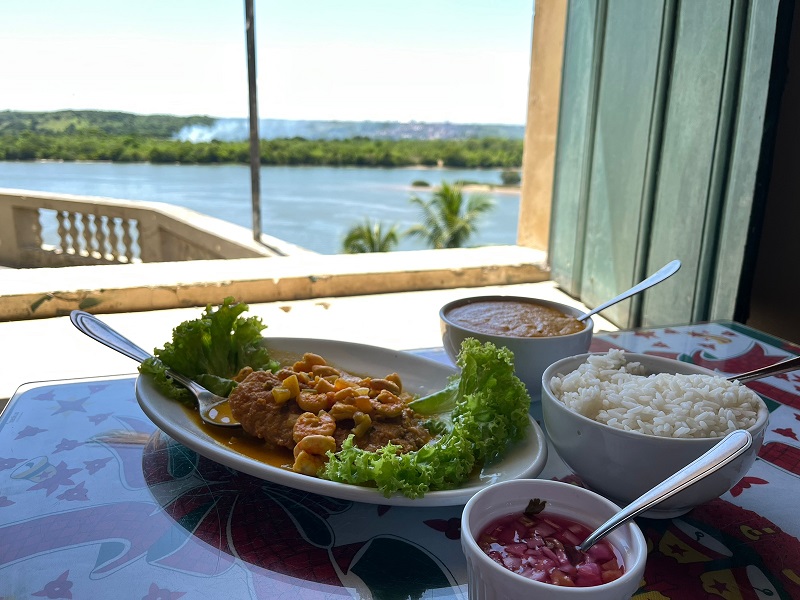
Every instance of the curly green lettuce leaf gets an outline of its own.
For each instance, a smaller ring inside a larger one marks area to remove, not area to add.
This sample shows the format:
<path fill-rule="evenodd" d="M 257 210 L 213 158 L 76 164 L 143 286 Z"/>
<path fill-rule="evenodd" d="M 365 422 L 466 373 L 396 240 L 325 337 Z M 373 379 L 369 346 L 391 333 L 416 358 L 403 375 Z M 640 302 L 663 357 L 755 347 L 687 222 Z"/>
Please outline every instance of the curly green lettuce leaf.
<path fill-rule="evenodd" d="M 411 498 L 417 498 L 432 490 L 453 488 L 468 478 L 474 467 L 474 458 L 468 439 L 455 435 L 446 435 L 416 451 L 403 454 L 398 453 L 399 447 L 389 444 L 374 452 L 368 452 L 354 446 L 352 434 L 343 443 L 341 451 L 330 455 L 319 476 L 335 481 L 359 485 L 373 485 L 387 497 L 398 491 Z"/>
<path fill-rule="evenodd" d="M 444 393 L 421 404 L 428 415 L 437 408 L 453 410 L 446 416 L 447 431 L 417 451 L 400 454 L 396 446 L 388 445 L 375 452 L 364 451 L 354 445 L 352 436 L 347 439 L 339 452 L 329 454 L 329 459 L 318 475 L 331 480 L 358 485 L 374 485 L 386 497 L 399 492 L 411 498 L 421 497 L 429 491 L 455 488 L 468 479 L 476 466 L 493 462 L 501 458 L 510 446 L 524 439 L 530 424 L 528 415 L 530 397 L 525 386 L 514 374 L 513 353 L 505 348 L 499 348 L 490 343 L 483 344 L 469 337 L 462 344 L 457 361 L 462 373 L 453 377 Z"/>
<path fill-rule="evenodd" d="M 505 452 L 509 445 L 521 441 L 525 436 L 530 425 L 529 413 L 530 399 L 526 386 L 514 373 L 514 354 L 505 347 L 498 348 L 490 343 L 483 344 L 472 338 L 463 341 L 457 363 L 461 370 L 461 380 L 459 384 L 459 397 L 452 412 L 453 427 L 472 442 L 475 448 L 477 461 L 489 464 L 497 461 Z"/>
<path fill-rule="evenodd" d="M 175 384 L 166 374 L 167 367 L 196 381 L 214 393 L 226 397 L 236 385 L 232 378 L 243 368 L 248 366 L 256 370 L 274 370 L 279 364 L 270 358 L 268 351 L 262 344 L 261 331 L 266 327 L 258 317 L 241 317 L 242 313 L 248 310 L 248 304 L 238 303 L 232 298 L 226 298 L 218 308 L 207 306 L 200 318 L 183 322 L 173 330 L 172 340 L 159 349 L 154 350 L 155 357 L 142 363 L 138 371 L 152 376 L 158 389 L 168 397 L 192 405 L 194 400 L 183 387 Z"/>

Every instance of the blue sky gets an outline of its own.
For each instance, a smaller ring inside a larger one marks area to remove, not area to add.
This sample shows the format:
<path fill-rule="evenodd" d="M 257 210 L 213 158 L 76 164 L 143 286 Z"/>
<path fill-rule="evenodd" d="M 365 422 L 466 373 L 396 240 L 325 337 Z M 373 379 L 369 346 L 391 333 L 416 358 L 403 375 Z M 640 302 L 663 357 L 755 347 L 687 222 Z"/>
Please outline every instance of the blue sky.
<path fill-rule="evenodd" d="M 259 111 L 260 118 L 426 121 L 524 124 L 525 116 L 534 0 L 255 0 Z M 36 0 L 4 0 L 0 4 L 0 110 L 96 109 L 185 115 L 204 114 L 219 117 L 247 116 L 247 82 L 243 0 Z"/>

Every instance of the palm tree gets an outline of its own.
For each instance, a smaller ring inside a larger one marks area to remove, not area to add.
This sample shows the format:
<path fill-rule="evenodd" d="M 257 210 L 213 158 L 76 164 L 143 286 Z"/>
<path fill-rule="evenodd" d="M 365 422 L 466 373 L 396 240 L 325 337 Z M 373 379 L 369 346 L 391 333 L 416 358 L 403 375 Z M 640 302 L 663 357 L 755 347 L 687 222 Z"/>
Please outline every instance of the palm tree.
<path fill-rule="evenodd" d="M 393 224 L 387 228 L 380 222 L 372 222 L 369 218 L 365 218 L 363 223 L 352 227 L 345 236 L 342 247 L 344 252 L 349 254 L 379 252 L 390 252 L 399 242 L 400 236 L 397 225 Z"/>
<path fill-rule="evenodd" d="M 434 192 L 430 200 L 424 200 L 416 196 L 411 196 L 410 201 L 420 207 L 423 213 L 423 223 L 412 226 L 406 233 L 410 236 L 424 238 L 430 247 L 435 249 L 463 247 L 476 230 L 476 224 L 479 218 L 495 206 L 492 197 L 482 193 L 470 195 L 466 201 L 460 184 L 451 185 L 443 181 L 441 187 Z"/>

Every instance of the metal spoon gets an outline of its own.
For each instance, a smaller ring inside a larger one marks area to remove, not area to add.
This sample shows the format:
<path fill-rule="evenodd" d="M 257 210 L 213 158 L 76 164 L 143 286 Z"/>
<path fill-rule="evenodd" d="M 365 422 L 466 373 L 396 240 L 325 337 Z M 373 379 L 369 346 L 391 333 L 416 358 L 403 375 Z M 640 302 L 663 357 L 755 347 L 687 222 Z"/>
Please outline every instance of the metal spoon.
<path fill-rule="evenodd" d="M 74 310 L 70 314 L 71 321 L 75 327 L 88 336 L 101 343 L 140 363 L 153 356 L 120 334 L 105 323 L 93 315 L 84 311 Z M 166 374 L 175 381 L 187 388 L 197 399 L 200 418 L 206 423 L 217 426 L 230 427 L 239 427 L 240 423 L 235 420 L 231 413 L 228 403 L 228 399 L 212 393 L 194 381 L 174 371 L 167 369 Z"/>
<path fill-rule="evenodd" d="M 792 371 L 800 368 L 800 356 L 796 356 L 786 360 L 738 375 L 734 375 L 727 377 L 728 380 L 743 383 L 771 375 L 775 375 Z"/>
<path fill-rule="evenodd" d="M 653 286 L 665 280 L 679 270 L 682 263 L 678 260 L 673 260 L 648 278 L 607 302 L 578 317 L 577 320 L 582 321 L 599 312 L 613 305 Z"/>
<path fill-rule="evenodd" d="M 692 485 L 726 465 L 746 451 L 752 445 L 752 436 L 745 430 L 737 430 L 730 433 L 704 454 L 632 502 L 590 534 L 578 549 L 585 552 L 598 541 L 616 528 L 643 512 Z"/>

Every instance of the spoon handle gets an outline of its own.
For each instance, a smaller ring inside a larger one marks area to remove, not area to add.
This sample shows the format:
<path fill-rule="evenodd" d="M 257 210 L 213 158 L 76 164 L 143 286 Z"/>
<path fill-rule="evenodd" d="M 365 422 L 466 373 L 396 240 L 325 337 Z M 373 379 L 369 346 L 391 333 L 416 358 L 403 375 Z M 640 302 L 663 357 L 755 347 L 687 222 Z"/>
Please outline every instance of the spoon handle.
<path fill-rule="evenodd" d="M 103 321 L 90 313 L 80 310 L 73 310 L 70 314 L 70 319 L 74 326 L 89 337 L 114 350 L 140 363 L 154 356 L 140 347 L 112 328 Z M 196 395 L 205 390 L 191 379 L 168 368 L 166 374 L 183 385 Z"/>
<path fill-rule="evenodd" d="M 713 447 L 694 461 L 665 480 L 635 500 L 595 530 L 578 548 L 582 551 L 586 551 L 599 540 L 622 524 L 666 499 L 685 489 L 701 479 L 713 473 L 729 463 L 748 449 L 752 443 L 752 436 L 745 430 L 737 430 L 730 433 Z"/>
<path fill-rule="evenodd" d="M 74 326 L 89 337 L 114 350 L 140 363 L 153 356 L 120 334 L 94 315 L 80 310 L 73 310 L 70 314 L 70 319 Z"/>
<path fill-rule="evenodd" d="M 577 320 L 582 321 L 595 314 L 650 287 L 668 278 L 680 269 L 681 265 L 680 260 L 673 260 L 643 281 L 621 294 L 601 305 L 578 317 Z"/>
<path fill-rule="evenodd" d="M 792 371 L 800 368 L 800 356 L 796 356 L 780 362 L 738 375 L 729 376 L 727 379 L 743 383 L 771 375 L 775 375 Z"/>

